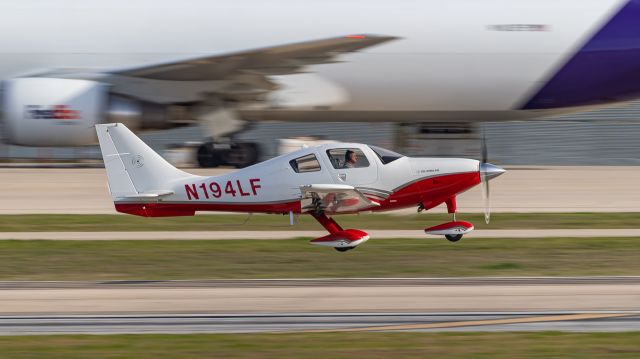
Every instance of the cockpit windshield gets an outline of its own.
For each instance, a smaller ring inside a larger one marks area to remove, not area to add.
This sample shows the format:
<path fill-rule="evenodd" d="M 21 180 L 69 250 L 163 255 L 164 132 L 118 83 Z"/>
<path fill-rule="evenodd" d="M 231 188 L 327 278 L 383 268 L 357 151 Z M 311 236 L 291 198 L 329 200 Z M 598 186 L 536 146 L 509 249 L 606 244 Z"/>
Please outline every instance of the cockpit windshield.
<path fill-rule="evenodd" d="M 380 159 L 383 164 L 387 164 L 405 156 L 389 150 L 380 147 L 374 146 L 369 146 L 376 154 Z"/>

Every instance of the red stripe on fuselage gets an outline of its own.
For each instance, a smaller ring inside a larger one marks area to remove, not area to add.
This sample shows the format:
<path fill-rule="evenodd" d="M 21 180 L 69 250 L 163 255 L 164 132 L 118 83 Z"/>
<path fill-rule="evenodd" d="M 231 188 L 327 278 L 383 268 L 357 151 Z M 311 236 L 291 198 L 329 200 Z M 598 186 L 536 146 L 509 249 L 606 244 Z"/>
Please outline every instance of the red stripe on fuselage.
<path fill-rule="evenodd" d="M 422 203 L 426 209 L 431 209 L 443 203 L 450 198 L 467 190 L 480 183 L 480 176 L 478 172 L 469 172 L 425 178 L 411 183 L 397 190 L 384 200 L 368 197 L 381 205 L 367 210 L 384 211 L 412 207 Z M 193 216 L 196 211 L 210 211 L 256 213 L 301 213 L 301 201 L 292 201 L 273 203 L 213 203 L 209 202 L 177 203 L 164 202 L 156 203 L 116 203 L 115 207 L 118 212 L 147 217 Z"/>
<path fill-rule="evenodd" d="M 443 203 L 451 197 L 466 191 L 480 183 L 480 175 L 478 171 L 461 173 L 430 177 L 416 181 L 398 189 L 391 194 L 386 200 L 382 201 L 380 206 L 372 209 L 374 211 L 383 211 L 392 210 L 416 206 L 417 204 L 422 203 L 425 209 L 431 209 Z"/>
<path fill-rule="evenodd" d="M 301 213 L 301 207 L 300 200 L 293 202 L 267 203 L 181 203 L 115 203 L 115 207 L 118 212 L 147 217 L 193 216 L 196 211 L 209 211 L 230 212 L 253 213 L 288 213 L 292 211 L 295 213 Z"/>

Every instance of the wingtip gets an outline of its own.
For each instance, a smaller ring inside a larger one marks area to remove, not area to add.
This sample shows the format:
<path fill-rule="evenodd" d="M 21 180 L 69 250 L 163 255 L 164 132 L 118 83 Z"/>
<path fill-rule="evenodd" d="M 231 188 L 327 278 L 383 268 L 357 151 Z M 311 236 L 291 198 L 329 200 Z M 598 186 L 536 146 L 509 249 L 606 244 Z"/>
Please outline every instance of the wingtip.
<path fill-rule="evenodd" d="M 118 125 L 118 123 L 105 123 L 101 124 L 97 124 L 93 126 L 97 129 L 106 128 L 117 127 Z"/>

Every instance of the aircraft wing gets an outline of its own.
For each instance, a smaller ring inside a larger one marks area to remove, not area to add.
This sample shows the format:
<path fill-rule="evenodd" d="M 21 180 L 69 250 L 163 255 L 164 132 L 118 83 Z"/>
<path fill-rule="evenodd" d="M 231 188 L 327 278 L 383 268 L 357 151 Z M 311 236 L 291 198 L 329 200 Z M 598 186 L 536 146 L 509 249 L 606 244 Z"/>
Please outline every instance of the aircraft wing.
<path fill-rule="evenodd" d="M 249 93 L 259 95 L 277 89 L 277 85 L 269 80 L 269 76 L 293 74 L 303 72 L 304 66 L 322 64 L 335 63 L 338 55 L 354 52 L 376 45 L 396 39 L 397 37 L 373 35 L 352 35 L 256 49 L 232 53 L 199 57 L 123 69 L 108 70 L 108 74 L 157 80 L 178 81 L 217 81 L 224 82 L 226 86 L 216 91 L 223 94 L 242 94 L 245 99 Z"/>
<path fill-rule="evenodd" d="M 315 184 L 313 185 L 306 185 L 301 187 L 302 197 L 302 213 L 318 210 L 322 210 L 329 214 L 344 213 L 352 213 L 369 208 L 379 207 L 379 203 L 372 201 L 354 187 L 347 185 L 325 184 Z"/>
<path fill-rule="evenodd" d="M 180 81 L 192 81 L 223 80 L 234 74 L 244 73 L 264 75 L 280 75 L 296 73 L 303 67 L 309 65 L 332 63 L 337 55 L 356 51 L 379 44 L 396 39 L 396 37 L 371 35 L 352 35 L 347 36 L 283 45 L 227 54 L 200 57 L 165 63 L 112 71 L 110 73 L 126 76 L 163 80 Z"/>

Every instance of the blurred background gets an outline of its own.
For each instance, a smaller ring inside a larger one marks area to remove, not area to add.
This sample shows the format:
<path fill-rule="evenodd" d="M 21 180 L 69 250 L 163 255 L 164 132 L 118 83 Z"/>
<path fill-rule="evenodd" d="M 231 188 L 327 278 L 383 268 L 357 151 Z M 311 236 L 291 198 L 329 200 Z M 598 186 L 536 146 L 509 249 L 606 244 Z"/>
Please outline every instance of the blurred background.
<path fill-rule="evenodd" d="M 390 149 L 409 156 L 479 157 L 483 132 L 486 137 L 491 159 L 494 163 L 510 166 L 544 165 L 549 166 L 640 166 L 640 101 L 582 113 L 544 118 L 524 122 L 448 123 L 416 123 L 406 124 L 390 122 L 359 123 L 339 122 L 301 123 L 256 122 L 234 136 L 237 141 L 255 144 L 259 161 L 298 149 L 303 144 L 311 145 L 327 141 L 366 143 Z M 0 143 L 0 161 L 6 164 L 50 165 L 59 162 L 77 166 L 101 165 L 101 156 L 98 146 L 64 147 L 38 147 L 16 146 Z M 200 167 L 197 156 L 197 149 L 202 143 L 203 129 L 197 125 L 171 130 L 142 133 L 143 140 L 172 163 L 182 167 Z"/>
<path fill-rule="evenodd" d="M 640 0 L 89 0 L 0 0 L 0 358 L 297 358 L 468 357 L 473 358 L 640 357 L 640 4 Z M 308 244 L 327 233 L 311 216 L 215 213 L 177 218 L 144 218 L 115 212 L 95 132 L 95 124 L 122 122 L 171 163 L 198 175 L 220 175 L 308 146 L 329 141 L 367 143 L 412 156 L 482 158 L 508 170 L 492 182 L 491 196 L 484 196 L 479 186 L 457 196 L 458 220 L 471 221 L 476 229 L 457 243 L 426 235 L 424 229 L 452 220 L 445 206 L 418 212 L 417 206 L 390 213 L 335 216 L 342 227 L 366 230 L 372 240 L 345 254 Z M 490 224 L 485 217 L 491 207 L 495 213 Z"/>

